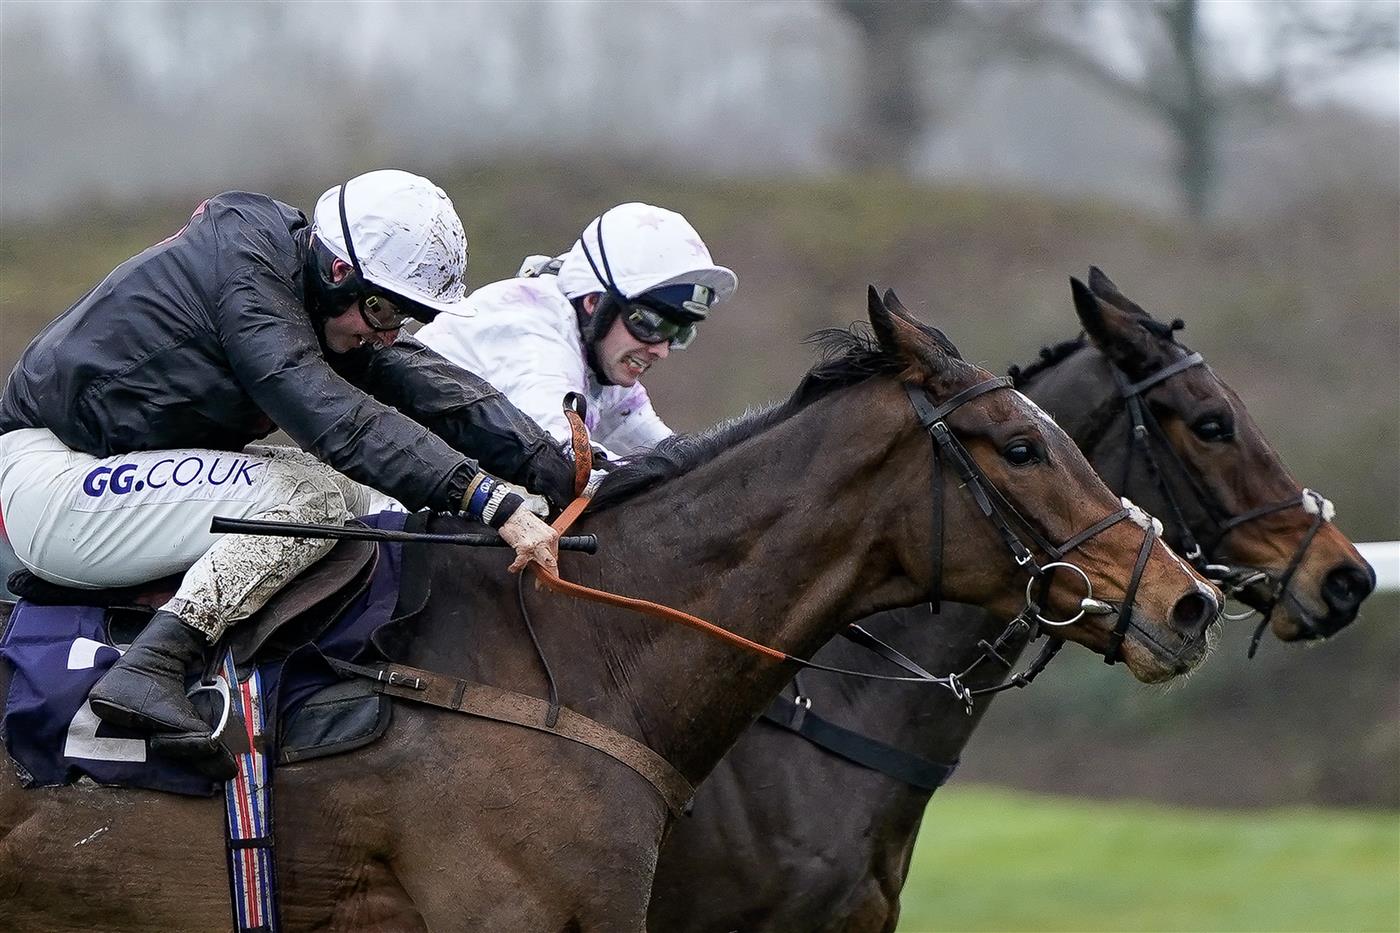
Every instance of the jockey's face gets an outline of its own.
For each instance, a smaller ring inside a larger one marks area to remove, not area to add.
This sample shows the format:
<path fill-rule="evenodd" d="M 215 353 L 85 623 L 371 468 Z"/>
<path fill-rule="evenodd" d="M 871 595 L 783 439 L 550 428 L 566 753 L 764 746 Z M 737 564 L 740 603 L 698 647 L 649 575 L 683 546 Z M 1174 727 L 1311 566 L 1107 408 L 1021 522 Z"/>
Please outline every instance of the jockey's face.
<path fill-rule="evenodd" d="M 324 326 L 325 342 L 330 351 L 336 353 L 344 353 L 362 346 L 377 344 L 387 346 L 392 344 L 399 331 L 384 331 L 373 329 L 362 313 L 357 300 L 339 315 L 326 319 Z"/>
<path fill-rule="evenodd" d="M 365 315 L 360 306 L 360 301 L 355 301 L 342 314 L 326 319 L 324 326 L 324 334 L 327 347 L 334 353 L 344 353 L 359 347 L 378 343 L 385 346 L 392 344 L 399 333 L 398 329 L 389 330 L 373 327 L 371 315 Z M 332 266 L 332 280 L 339 283 L 351 270 L 350 265 L 336 258 Z"/>
<path fill-rule="evenodd" d="M 617 318 L 596 345 L 596 354 L 599 364 L 610 381 L 618 386 L 631 387 L 652 366 L 669 355 L 670 350 L 667 342 L 645 343 L 632 336 L 622 320 Z M 596 306 L 596 297 L 591 295 L 585 298 L 585 309 L 591 314 Z"/>

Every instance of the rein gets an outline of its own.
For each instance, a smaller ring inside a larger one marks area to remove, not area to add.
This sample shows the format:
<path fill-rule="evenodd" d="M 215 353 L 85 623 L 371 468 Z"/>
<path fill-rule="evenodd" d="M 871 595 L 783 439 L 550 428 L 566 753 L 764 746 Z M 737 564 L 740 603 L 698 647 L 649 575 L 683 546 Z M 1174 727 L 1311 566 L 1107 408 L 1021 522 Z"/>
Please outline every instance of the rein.
<path fill-rule="evenodd" d="M 1072 624 L 1089 612 L 1100 613 L 1114 610 L 1092 597 L 1092 586 L 1085 571 L 1061 558 L 1132 514 L 1126 507 L 1111 513 L 1056 547 L 1039 534 L 987 478 L 946 423 L 946 417 L 965 404 L 991 391 L 1013 387 L 1009 377 L 995 377 L 964 389 L 940 405 L 934 405 L 926 390 L 908 383 L 904 387 L 922 427 L 929 433 L 933 444 L 933 577 L 930 596 L 935 609 L 941 602 L 943 552 L 942 479 L 944 458 L 951 463 L 983 514 L 993 523 L 1015 562 L 1032 576 L 1027 586 L 1026 606 L 997 641 L 1001 645 L 1019 623 L 1031 628 L 1030 617 L 1039 625 L 1057 627 Z M 970 707 L 974 693 L 963 684 L 962 678 L 989 656 L 985 655 L 960 674 L 934 675 L 856 626 L 861 635 L 847 635 L 904 669 L 908 675 L 884 675 L 829 666 L 798 657 L 757 642 L 691 614 L 644 599 L 623 596 L 568 581 L 538 564 L 530 565 L 541 585 L 556 592 L 685 625 L 745 650 L 805 669 L 884 681 L 940 684 Z M 1079 613 L 1068 619 L 1055 620 L 1044 617 L 1031 592 L 1038 581 L 1044 594 L 1057 567 L 1072 570 L 1083 579 L 1086 590 Z M 1131 607 L 1155 537 L 1149 528 L 1145 534 L 1106 657 L 1113 664 L 1131 619 Z M 986 688 L 976 693 L 988 693 L 1028 685 L 1059 649 L 1044 650 L 1031 669 L 994 688 Z M 552 524 L 562 536 L 592 501 L 586 494 L 578 496 Z M 1052 560 L 1040 565 L 1017 533 L 1013 524 Z M 586 456 L 587 444 L 580 441 L 581 421 L 574 428 L 575 459 Z M 990 645 L 989 655 L 1006 664 Z M 572 424 L 576 413 L 568 412 Z"/>
<path fill-rule="evenodd" d="M 1205 365 L 1203 355 L 1195 351 L 1141 380 L 1133 383 L 1113 361 L 1109 363 L 1130 418 L 1130 440 L 1121 488 L 1127 490 L 1135 455 L 1141 453 L 1149 475 L 1167 505 L 1182 542 L 1182 556 L 1230 598 L 1269 578 L 1266 573 L 1208 561 L 1206 554 L 1214 551 L 1231 531 L 1254 520 L 1298 506 L 1315 516 L 1259 611 L 1261 618 L 1252 636 L 1247 657 L 1253 658 L 1275 608 L 1284 596 L 1321 526 L 1331 520 L 1335 511 L 1329 499 L 1305 487 L 1297 497 L 1261 506 L 1231 517 L 1203 485 L 1177 452 L 1145 399 L 1146 391 L 1197 365 Z M 1155 454 L 1154 446 L 1165 450 L 1177 473 L 1187 484 L 1214 530 L 1204 548 L 1196 538 Z M 1243 613 L 1222 615 L 1229 621 L 1241 621 L 1257 610 L 1247 607 Z"/>

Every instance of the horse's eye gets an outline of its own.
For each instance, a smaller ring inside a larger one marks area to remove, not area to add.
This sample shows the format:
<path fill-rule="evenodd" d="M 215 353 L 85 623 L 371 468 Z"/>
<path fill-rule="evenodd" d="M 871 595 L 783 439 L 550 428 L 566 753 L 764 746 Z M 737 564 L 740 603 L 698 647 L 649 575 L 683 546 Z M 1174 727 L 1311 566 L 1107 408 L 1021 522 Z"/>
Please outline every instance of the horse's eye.
<path fill-rule="evenodd" d="M 1216 414 L 1209 414 L 1199 417 L 1192 426 L 1194 433 L 1204 441 L 1226 441 L 1233 438 L 1233 425 L 1227 416 Z"/>
<path fill-rule="evenodd" d="M 1015 440 L 1006 446 L 1003 451 L 1004 458 L 1010 463 L 1016 466 L 1022 466 L 1041 461 L 1039 453 L 1035 446 L 1027 440 Z"/>

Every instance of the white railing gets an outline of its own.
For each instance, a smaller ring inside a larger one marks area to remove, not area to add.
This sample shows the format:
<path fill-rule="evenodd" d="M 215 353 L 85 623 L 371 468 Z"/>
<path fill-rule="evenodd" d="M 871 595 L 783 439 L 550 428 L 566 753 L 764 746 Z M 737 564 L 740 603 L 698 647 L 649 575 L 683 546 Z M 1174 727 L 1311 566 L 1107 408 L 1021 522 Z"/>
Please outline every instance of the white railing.
<path fill-rule="evenodd" d="M 1400 541 L 1356 543 L 1361 555 L 1373 566 L 1377 576 L 1376 593 L 1400 592 Z"/>

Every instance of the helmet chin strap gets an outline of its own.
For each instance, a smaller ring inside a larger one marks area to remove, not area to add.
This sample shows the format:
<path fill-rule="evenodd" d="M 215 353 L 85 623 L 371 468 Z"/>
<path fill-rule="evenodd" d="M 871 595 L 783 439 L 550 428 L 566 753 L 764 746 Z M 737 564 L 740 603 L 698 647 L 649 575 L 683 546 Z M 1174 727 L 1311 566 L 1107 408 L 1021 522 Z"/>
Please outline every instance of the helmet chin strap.
<path fill-rule="evenodd" d="M 341 184 L 338 196 L 338 215 L 349 261 L 350 270 L 338 283 L 333 276 L 334 263 L 338 259 L 331 250 L 318 240 L 313 232 L 308 233 L 306 261 L 304 265 L 305 287 L 305 304 L 309 314 L 319 330 L 323 330 L 326 321 L 341 314 L 354 302 L 364 296 L 365 282 L 348 221 L 346 198 L 347 181 Z M 324 333 L 318 333 L 318 338 L 324 342 Z"/>
<path fill-rule="evenodd" d="M 594 376 L 601 385 L 608 386 L 614 385 L 607 375 L 597 353 L 598 345 L 616 320 L 619 312 L 619 306 L 607 293 L 601 293 L 591 313 L 585 310 L 584 303 L 586 296 L 575 301 L 575 310 L 584 346 L 586 360 Z"/>
<path fill-rule="evenodd" d="M 316 327 L 319 335 L 326 321 L 344 311 L 353 300 L 353 296 L 331 279 L 331 267 L 335 259 L 309 230 L 304 232 L 306 243 L 302 274 L 303 278 L 303 301 L 306 312 Z"/>
<path fill-rule="evenodd" d="M 607 375 L 597 353 L 598 345 L 617 318 L 625 298 L 617 288 L 604 245 L 602 226 L 606 211 L 596 220 L 596 233 L 601 269 L 589 250 L 585 233 L 579 240 L 584 257 L 593 273 L 603 287 L 591 314 L 582 307 L 587 296 L 580 298 L 575 306 L 584 343 L 586 359 L 595 377 L 603 386 L 615 385 Z"/>

